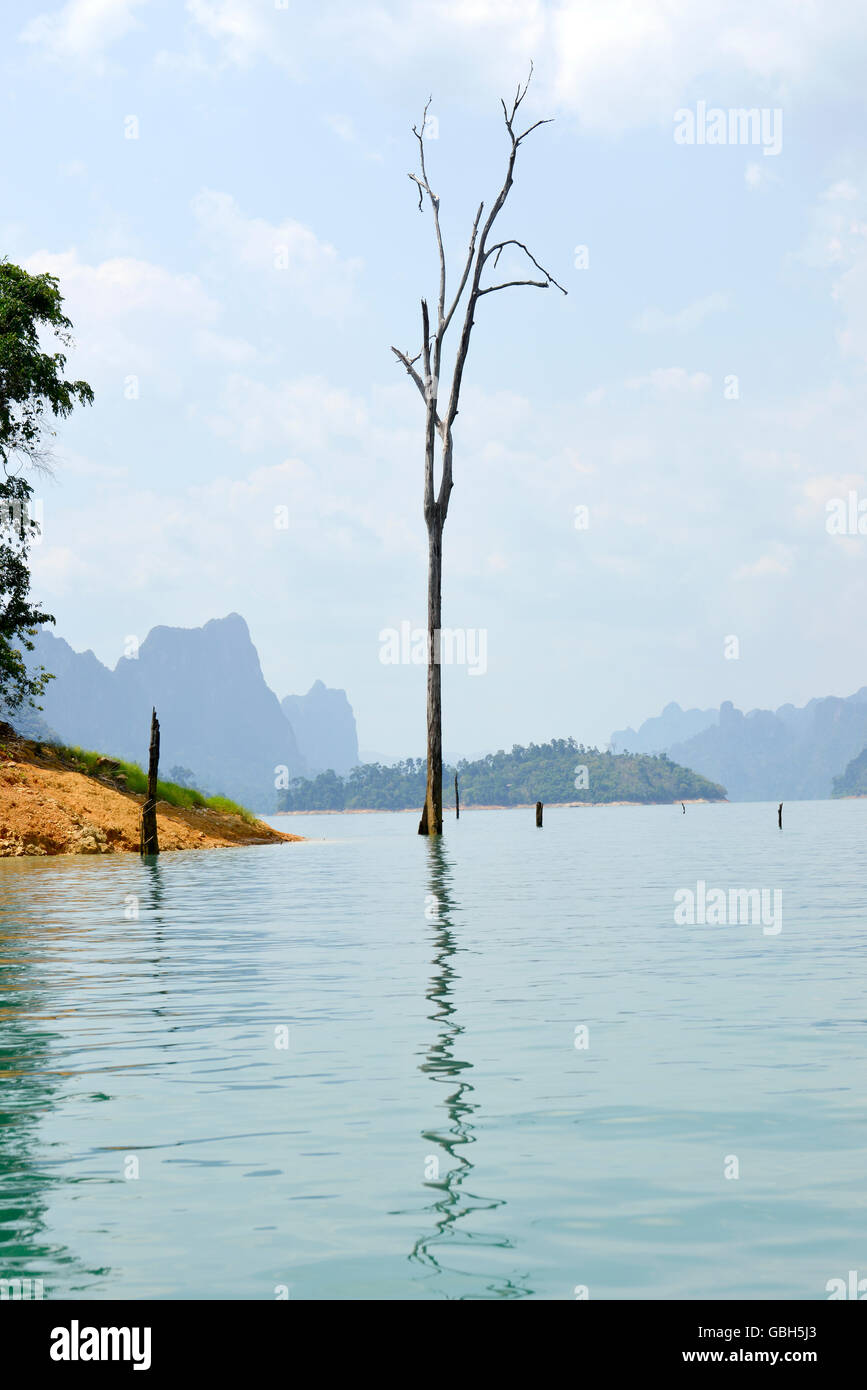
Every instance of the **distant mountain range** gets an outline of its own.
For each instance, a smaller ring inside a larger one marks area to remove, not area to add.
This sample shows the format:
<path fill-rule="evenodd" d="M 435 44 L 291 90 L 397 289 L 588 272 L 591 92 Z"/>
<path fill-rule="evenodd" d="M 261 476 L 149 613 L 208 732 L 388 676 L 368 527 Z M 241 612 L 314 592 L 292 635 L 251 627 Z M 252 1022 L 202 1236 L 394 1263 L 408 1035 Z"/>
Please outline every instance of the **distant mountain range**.
<path fill-rule="evenodd" d="M 281 703 L 266 682 L 245 620 L 236 613 L 194 629 L 155 627 L 141 644 L 136 657 L 122 657 L 113 670 L 102 664 L 91 651 L 77 652 L 45 627 L 39 633 L 28 664 L 44 667 L 55 676 L 42 697 L 42 713 L 12 715 L 11 722 L 28 736 L 47 739 L 52 733 L 64 742 L 139 763 L 146 763 L 151 709 L 155 705 L 161 726 L 161 774 L 169 778 L 172 768 L 186 769 L 193 784 L 208 792 L 224 794 L 259 812 L 276 809 L 278 781 L 331 769 L 342 775 L 359 762 L 354 715 L 344 691 L 328 689 L 318 680 L 305 696 L 289 696 Z"/>
<path fill-rule="evenodd" d="M 317 680 L 305 696 L 289 695 L 282 700 L 281 707 L 295 734 L 304 763 L 311 773 L 333 770 L 339 774 L 348 772 L 359 763 L 359 754 L 356 724 L 352 709 L 343 690 L 327 688 L 321 680 Z"/>
<path fill-rule="evenodd" d="M 834 778 L 832 793 L 834 797 L 861 796 L 867 796 L 867 747 L 847 765 L 842 774 Z"/>
<path fill-rule="evenodd" d="M 757 709 L 745 714 L 726 701 L 718 710 L 682 710 L 675 702 L 667 705 L 660 716 L 645 721 L 637 731 L 629 728 L 611 734 L 615 749 L 643 753 L 664 752 L 677 763 L 726 786 L 729 800 L 784 800 L 825 798 L 838 794 L 844 769 L 867 748 L 867 686 L 848 697 L 818 697 L 800 709 L 788 703 L 775 711 Z M 846 786 L 859 784 L 857 767 L 846 780 Z"/>
<path fill-rule="evenodd" d="M 55 676 L 42 698 L 43 710 L 3 715 L 28 737 L 59 740 L 139 763 L 146 761 L 151 707 L 156 706 L 161 723 L 161 773 L 168 778 L 174 768 L 202 790 L 226 795 L 257 811 L 272 811 L 284 803 L 288 781 L 331 772 L 344 778 L 360 763 L 355 718 L 344 690 L 329 689 L 318 679 L 305 695 L 288 695 L 281 701 L 267 685 L 245 620 L 235 613 L 193 629 L 160 626 L 152 629 L 134 657 L 122 657 L 111 670 L 90 651 L 78 652 L 47 628 L 40 629 L 29 665 L 43 666 Z M 636 729 L 615 730 L 610 741 L 616 753 L 666 754 L 674 763 L 726 788 L 729 800 L 788 800 L 867 793 L 867 686 L 851 696 L 813 699 L 806 706 L 742 712 L 726 701 L 717 709 L 682 709 L 674 702 Z"/>

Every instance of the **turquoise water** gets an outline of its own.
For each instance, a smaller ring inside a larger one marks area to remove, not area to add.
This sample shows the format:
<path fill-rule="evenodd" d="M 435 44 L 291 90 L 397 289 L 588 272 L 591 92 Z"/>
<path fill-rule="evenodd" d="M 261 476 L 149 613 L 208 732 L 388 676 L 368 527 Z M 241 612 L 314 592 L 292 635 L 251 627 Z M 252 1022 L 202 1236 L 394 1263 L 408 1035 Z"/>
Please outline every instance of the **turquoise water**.
<path fill-rule="evenodd" d="M 867 942 L 867 801 L 787 804 L 782 834 L 768 804 L 548 809 L 540 832 L 530 810 L 467 811 L 437 846 L 416 836 L 414 815 L 308 816 L 273 822 L 314 838 L 306 844 L 172 854 L 146 866 L 135 857 L 0 861 L 3 1086 L 0 1090 L 0 1277 L 42 1277 L 46 1297 L 316 1299 L 575 1298 L 736 1298 L 826 1299 L 827 1280 L 867 1269 L 865 981 Z M 782 931 L 768 935 L 760 925 L 675 925 L 674 894 L 703 880 L 710 887 L 781 889 Z"/>

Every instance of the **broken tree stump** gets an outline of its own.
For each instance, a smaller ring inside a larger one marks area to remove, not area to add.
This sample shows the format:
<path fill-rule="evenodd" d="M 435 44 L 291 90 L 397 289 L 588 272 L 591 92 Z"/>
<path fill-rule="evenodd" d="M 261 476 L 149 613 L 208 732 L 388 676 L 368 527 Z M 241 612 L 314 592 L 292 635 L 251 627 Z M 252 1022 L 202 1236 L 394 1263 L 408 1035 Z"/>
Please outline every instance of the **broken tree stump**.
<path fill-rule="evenodd" d="M 151 735 L 149 750 L 147 796 L 142 809 L 141 828 L 141 856 L 159 855 L 156 810 L 156 801 L 160 740 L 160 728 L 155 709 L 152 709 Z"/>
<path fill-rule="evenodd" d="M 543 824 L 543 804 L 541 801 L 537 801 L 536 806 L 536 828 L 542 828 Z"/>

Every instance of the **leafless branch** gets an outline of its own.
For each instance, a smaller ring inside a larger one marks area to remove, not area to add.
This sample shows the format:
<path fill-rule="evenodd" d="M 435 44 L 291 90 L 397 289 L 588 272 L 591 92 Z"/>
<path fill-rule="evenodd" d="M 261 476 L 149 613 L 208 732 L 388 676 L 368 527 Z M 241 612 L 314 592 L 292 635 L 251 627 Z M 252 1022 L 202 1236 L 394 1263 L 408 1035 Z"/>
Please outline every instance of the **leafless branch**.
<path fill-rule="evenodd" d="M 510 239 L 495 244 L 485 251 L 485 260 L 496 252 L 493 264 L 496 268 L 503 249 L 509 246 L 517 246 L 546 278 L 546 286 L 553 285 L 561 291 L 564 295 L 568 293 L 542 264 L 534 257 L 525 244 L 514 239 Z M 530 281 L 524 282 L 509 282 L 512 283 L 537 283 Z M 487 289 L 479 292 L 486 293 Z"/>
<path fill-rule="evenodd" d="M 390 350 L 402 364 L 405 368 L 408 374 L 415 383 L 424 398 L 425 392 L 424 384 L 421 378 L 414 368 L 414 364 L 421 355 L 420 353 L 414 358 L 409 358 L 408 354 L 392 346 Z"/>
<path fill-rule="evenodd" d="M 517 286 L 529 286 L 541 288 L 548 288 L 552 282 L 548 281 L 518 280 L 506 282 L 480 289 L 477 293 L 477 299 L 486 294 L 510 287 Z"/>
<path fill-rule="evenodd" d="M 463 269 L 453 300 L 446 309 L 446 260 L 440 222 L 440 200 L 430 186 L 426 164 L 424 132 L 431 100 L 425 104 L 421 128 L 412 128 L 418 144 L 420 173 L 408 175 L 418 189 L 420 209 L 426 196 L 431 206 L 439 264 L 439 288 L 435 330 L 431 331 L 427 303 L 422 300 L 423 340 L 421 352 L 414 358 L 391 348 L 412 379 L 428 407 L 426 460 L 430 457 L 435 430 L 441 435 L 442 451 L 440 485 L 434 505 L 432 472 L 426 467 L 426 517 L 436 513 L 441 525 L 445 520 L 452 484 L 452 428 L 457 415 L 461 387 L 477 302 L 485 295 L 510 287 L 558 288 L 565 295 L 567 291 L 534 256 L 523 242 L 509 238 L 488 247 L 486 242 L 511 190 L 518 149 L 525 138 L 540 126 L 549 123 L 546 118 L 535 122 L 518 135 L 514 129 L 517 114 L 526 97 L 533 74 L 532 62 L 525 82 L 518 85 L 510 104 L 500 100 L 510 145 L 504 180 L 483 224 L 484 203 L 480 204 L 475 216 Z M 490 257 L 496 267 L 503 249 L 511 245 L 521 250 L 545 279 L 517 279 L 483 287 L 480 279 Z M 456 350 L 448 401 L 442 417 L 436 414 L 443 340 L 462 299 L 465 303 L 461 334 Z M 423 362 L 423 375 L 414 368 L 420 356 Z"/>
<path fill-rule="evenodd" d="M 442 327 L 443 335 L 448 327 L 463 293 L 472 266 L 479 224 L 484 206 L 483 201 L 479 206 L 473 224 L 467 257 L 459 285 L 450 309 L 446 315 Z"/>
<path fill-rule="evenodd" d="M 526 129 L 521 135 L 517 137 L 516 142 L 519 145 L 536 129 L 545 124 L 552 123 L 553 118 L 544 118 L 546 119 L 541 119 Z"/>
<path fill-rule="evenodd" d="M 446 280 L 446 264 L 439 217 L 439 197 L 430 189 L 425 160 L 424 133 L 428 111 L 432 100 L 430 96 L 424 108 L 421 131 L 413 126 L 413 132 L 418 140 L 421 179 L 414 175 L 409 176 L 419 187 L 419 206 L 422 207 L 423 191 L 427 193 L 431 204 L 440 268 L 440 283 L 438 301 L 438 329 L 442 328 L 445 310 Z M 439 343 L 435 350 L 437 374 L 439 369 Z"/>

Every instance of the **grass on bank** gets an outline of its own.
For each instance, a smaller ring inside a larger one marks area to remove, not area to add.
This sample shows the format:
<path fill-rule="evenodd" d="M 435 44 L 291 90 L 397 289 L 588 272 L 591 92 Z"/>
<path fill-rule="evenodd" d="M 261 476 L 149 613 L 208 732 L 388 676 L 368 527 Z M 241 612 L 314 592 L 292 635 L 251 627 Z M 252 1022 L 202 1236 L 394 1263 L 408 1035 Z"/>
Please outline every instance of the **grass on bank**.
<path fill-rule="evenodd" d="M 138 764 L 112 758 L 91 750 L 84 750 L 76 746 L 46 745 L 74 770 L 88 776 L 105 778 L 134 793 L 147 794 L 147 774 Z M 222 795 L 205 795 L 193 788 L 187 788 L 169 781 L 157 780 L 157 799 L 182 809 L 202 808 L 237 816 L 249 823 L 255 823 L 257 818 L 244 807 Z"/>

